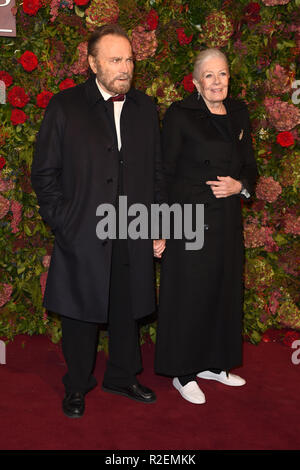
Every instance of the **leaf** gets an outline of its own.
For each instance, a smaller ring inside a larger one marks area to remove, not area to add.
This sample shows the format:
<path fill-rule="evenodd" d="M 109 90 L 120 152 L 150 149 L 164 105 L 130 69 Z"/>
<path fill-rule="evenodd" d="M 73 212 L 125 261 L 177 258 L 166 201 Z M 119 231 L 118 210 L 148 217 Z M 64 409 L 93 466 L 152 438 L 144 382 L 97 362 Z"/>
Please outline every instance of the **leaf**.
<path fill-rule="evenodd" d="M 32 233 L 28 225 L 26 224 L 24 224 L 24 230 L 27 236 L 32 236 Z"/>
<path fill-rule="evenodd" d="M 21 266 L 17 268 L 17 273 L 18 275 L 22 274 L 25 270 L 26 269 L 25 266 Z"/>
<path fill-rule="evenodd" d="M 76 14 L 76 15 L 82 18 L 83 16 L 84 18 L 85 12 L 85 11 L 80 9 L 76 4 L 74 9 Z"/>

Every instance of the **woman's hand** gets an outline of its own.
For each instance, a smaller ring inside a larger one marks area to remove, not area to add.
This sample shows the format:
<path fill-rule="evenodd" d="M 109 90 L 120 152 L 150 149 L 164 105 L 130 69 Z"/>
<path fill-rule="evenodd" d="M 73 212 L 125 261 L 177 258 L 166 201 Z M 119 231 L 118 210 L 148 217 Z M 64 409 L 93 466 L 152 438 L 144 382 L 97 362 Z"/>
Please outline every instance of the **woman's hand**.
<path fill-rule="evenodd" d="M 167 240 L 164 239 L 160 240 L 153 240 L 153 246 L 154 256 L 158 258 L 161 258 L 162 254 L 165 249 L 166 241 Z"/>
<path fill-rule="evenodd" d="M 234 179 L 229 176 L 223 177 L 225 176 L 217 176 L 218 180 L 219 181 L 206 181 L 206 184 L 210 185 L 211 188 L 215 197 L 217 198 L 221 198 L 230 196 L 235 194 L 239 194 L 242 188 L 242 183 L 239 181 Z"/>

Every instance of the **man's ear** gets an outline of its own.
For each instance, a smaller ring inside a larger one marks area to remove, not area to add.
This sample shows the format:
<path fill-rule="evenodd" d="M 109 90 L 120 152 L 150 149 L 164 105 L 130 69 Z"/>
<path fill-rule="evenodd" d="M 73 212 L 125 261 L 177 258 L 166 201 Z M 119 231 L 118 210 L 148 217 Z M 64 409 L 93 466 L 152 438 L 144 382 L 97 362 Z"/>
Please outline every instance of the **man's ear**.
<path fill-rule="evenodd" d="M 96 62 L 95 57 L 91 56 L 93 55 L 88 55 L 88 62 L 90 67 L 94 74 L 95 73 L 96 75 L 97 71 Z"/>

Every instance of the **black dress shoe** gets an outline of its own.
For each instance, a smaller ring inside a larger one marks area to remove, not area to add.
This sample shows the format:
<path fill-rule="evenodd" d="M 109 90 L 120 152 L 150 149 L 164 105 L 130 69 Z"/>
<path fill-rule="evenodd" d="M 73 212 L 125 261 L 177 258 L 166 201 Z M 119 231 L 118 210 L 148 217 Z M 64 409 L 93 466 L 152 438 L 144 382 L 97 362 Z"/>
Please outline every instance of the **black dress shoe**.
<path fill-rule="evenodd" d="M 143 386 L 139 383 L 126 386 L 121 386 L 111 385 L 103 383 L 102 388 L 103 391 L 120 395 L 124 396 L 131 399 L 145 403 L 154 403 L 156 400 L 156 396 L 154 392 L 148 388 Z"/>
<path fill-rule="evenodd" d="M 82 416 L 84 414 L 85 406 L 84 394 L 79 392 L 75 392 L 77 393 L 72 393 L 66 394 L 63 400 L 63 411 L 65 415 L 71 418 L 78 418 Z"/>

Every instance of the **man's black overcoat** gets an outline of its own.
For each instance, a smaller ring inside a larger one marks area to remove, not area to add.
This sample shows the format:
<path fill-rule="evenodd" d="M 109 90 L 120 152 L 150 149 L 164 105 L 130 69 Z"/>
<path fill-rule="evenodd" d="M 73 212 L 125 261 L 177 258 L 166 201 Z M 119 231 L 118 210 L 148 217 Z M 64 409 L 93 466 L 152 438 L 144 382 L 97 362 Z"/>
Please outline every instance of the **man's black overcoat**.
<path fill-rule="evenodd" d="M 38 198 L 41 216 L 53 230 L 55 238 L 44 298 L 44 305 L 48 310 L 79 320 L 95 322 L 107 322 L 112 242 L 100 240 L 96 235 L 96 226 L 100 219 L 96 214 L 97 207 L 103 203 L 116 204 L 119 169 L 119 156 L 115 128 L 107 105 L 97 87 L 94 76 L 84 83 L 59 93 L 52 98 L 47 108 L 37 138 L 32 170 L 32 184 Z M 127 93 L 121 116 L 122 161 L 124 180 L 124 194 L 128 196 L 127 204 L 141 203 L 148 207 L 151 203 L 164 201 L 163 179 L 161 175 L 159 126 L 155 105 L 149 97 L 137 90 L 132 89 Z M 128 240 L 132 309 L 134 318 L 140 318 L 153 312 L 155 307 L 153 256 L 153 243 L 151 239 L 145 240 Z"/>

